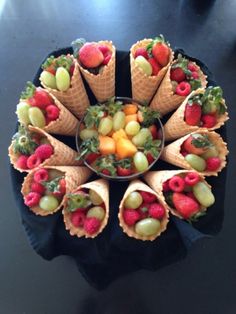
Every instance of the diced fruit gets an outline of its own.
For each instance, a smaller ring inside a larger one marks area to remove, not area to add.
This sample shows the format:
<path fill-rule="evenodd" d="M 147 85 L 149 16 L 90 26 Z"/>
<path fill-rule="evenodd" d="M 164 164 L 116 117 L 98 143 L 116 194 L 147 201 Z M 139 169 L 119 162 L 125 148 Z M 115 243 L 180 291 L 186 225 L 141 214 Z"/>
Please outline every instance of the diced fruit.
<path fill-rule="evenodd" d="M 183 149 L 187 152 L 192 154 L 199 155 L 203 154 L 211 145 L 207 137 L 200 134 L 192 134 L 194 135 L 190 135 L 184 142 L 182 146 Z"/>
<path fill-rule="evenodd" d="M 182 81 L 182 82 L 178 84 L 176 88 L 175 93 L 180 96 L 188 96 L 190 94 L 191 90 L 191 86 L 188 82 L 184 81 Z"/>
<path fill-rule="evenodd" d="M 152 218 L 145 218 L 147 219 L 140 220 L 140 221 L 136 223 L 135 227 L 135 231 L 138 235 L 143 236 L 151 236 L 156 234 L 160 231 L 161 225 L 159 220 Z"/>
<path fill-rule="evenodd" d="M 134 56 L 135 60 L 138 56 L 142 56 L 146 59 L 148 59 L 148 53 L 146 49 L 144 48 L 140 48 L 142 47 L 138 48 L 135 52 Z"/>
<path fill-rule="evenodd" d="M 121 138 L 123 138 L 128 139 L 128 138 L 124 130 L 122 129 L 119 130 L 113 133 L 112 137 L 115 141 L 116 142 Z"/>
<path fill-rule="evenodd" d="M 198 203 L 190 197 L 186 196 L 185 194 L 181 193 L 174 192 L 173 195 L 173 203 L 176 209 L 181 215 L 183 218 L 188 219 L 199 211 L 200 208 Z"/>
<path fill-rule="evenodd" d="M 31 207 L 37 206 L 39 203 L 41 195 L 39 193 L 35 192 L 31 192 L 25 196 L 24 197 L 24 202 L 26 206 Z"/>
<path fill-rule="evenodd" d="M 204 171 L 206 168 L 206 163 L 204 159 L 197 155 L 193 154 L 189 154 L 185 156 L 185 160 L 189 163 L 191 167 L 200 172 Z"/>
<path fill-rule="evenodd" d="M 30 122 L 32 125 L 40 128 L 44 128 L 46 124 L 46 121 L 43 112 L 37 107 L 30 107 L 28 111 Z"/>
<path fill-rule="evenodd" d="M 149 215 L 153 218 L 160 220 L 164 217 L 165 213 L 165 209 L 161 204 L 157 203 L 154 203 L 149 206 Z"/>
<path fill-rule="evenodd" d="M 175 81 L 179 83 L 185 80 L 186 78 L 186 76 L 182 68 L 178 67 L 177 68 L 171 69 L 170 74 L 170 79 L 173 81 Z"/>
<path fill-rule="evenodd" d="M 205 159 L 207 159 L 211 157 L 218 157 L 219 154 L 217 149 L 216 146 L 210 146 L 207 150 L 207 151 L 202 154 L 201 157 Z"/>
<path fill-rule="evenodd" d="M 110 133 L 112 129 L 113 125 L 112 119 L 110 117 L 106 117 L 101 119 L 98 127 L 98 132 L 103 135 L 105 136 L 106 135 Z"/>
<path fill-rule="evenodd" d="M 134 155 L 137 151 L 137 149 L 130 140 L 123 138 L 121 138 L 117 141 L 116 146 L 116 151 L 118 158 L 123 159 L 129 157 L 133 157 Z"/>
<path fill-rule="evenodd" d="M 169 187 L 172 191 L 177 192 L 181 192 L 183 191 L 185 187 L 185 183 L 183 178 L 179 176 L 175 175 L 177 176 L 173 176 L 169 181 Z"/>
<path fill-rule="evenodd" d="M 16 163 L 16 167 L 22 169 L 28 169 L 27 162 L 27 161 L 29 157 L 30 156 L 22 155 L 17 159 Z"/>
<path fill-rule="evenodd" d="M 137 121 L 138 119 L 138 118 L 137 114 L 129 114 L 131 115 L 126 115 L 125 118 L 125 124 L 127 124 L 131 121 Z"/>
<path fill-rule="evenodd" d="M 79 60 L 82 64 L 84 66 L 87 68 L 95 68 L 102 64 L 103 60 L 104 62 L 104 57 L 102 52 L 99 49 L 99 45 L 98 45 L 95 43 L 85 43 L 81 48 L 79 51 Z"/>
<path fill-rule="evenodd" d="M 125 223 L 129 226 L 133 226 L 141 217 L 140 218 L 140 214 L 137 210 L 131 209 L 127 209 L 123 211 L 123 218 Z"/>
<path fill-rule="evenodd" d="M 99 229 L 101 225 L 101 221 L 98 219 L 94 217 L 86 217 L 85 221 L 84 222 L 84 228 L 85 232 L 89 234 L 90 235 L 92 235 L 99 231 Z"/>
<path fill-rule="evenodd" d="M 158 75 L 158 74 L 162 67 L 159 65 L 155 58 L 149 58 L 148 61 L 151 65 L 152 67 L 152 76 L 154 76 Z"/>
<path fill-rule="evenodd" d="M 73 225 L 78 228 L 81 227 L 81 229 L 84 225 L 84 222 L 86 218 L 86 216 L 84 212 L 82 211 L 77 210 L 77 211 L 71 213 L 70 219 Z"/>
<path fill-rule="evenodd" d="M 142 56 L 138 56 L 135 60 L 135 64 L 142 69 L 142 70 L 147 76 L 151 76 L 152 74 L 152 67 L 148 61 Z"/>
<path fill-rule="evenodd" d="M 129 115 L 136 114 L 138 110 L 138 109 L 137 105 L 133 104 L 126 104 L 125 106 L 124 104 L 123 111 L 125 114 L 125 115 Z"/>
<path fill-rule="evenodd" d="M 102 155 L 115 154 L 116 150 L 116 145 L 114 139 L 108 136 L 99 136 L 99 150 Z"/>
<path fill-rule="evenodd" d="M 201 205 L 207 208 L 208 207 L 214 204 L 215 200 L 215 198 L 210 188 L 203 182 L 198 182 L 197 184 L 193 186 L 193 191 L 194 195 L 198 201 Z"/>
<path fill-rule="evenodd" d="M 103 202 L 103 200 L 94 190 L 90 189 L 89 192 L 90 199 L 94 205 L 101 205 Z"/>
<path fill-rule="evenodd" d="M 221 164 L 221 159 L 218 157 L 208 157 L 210 158 L 206 159 L 206 168 L 207 166 L 206 170 L 209 171 L 217 171 L 219 168 Z"/>
<path fill-rule="evenodd" d="M 43 168 L 44 169 L 40 169 L 38 170 L 34 173 L 34 177 L 33 177 L 35 182 L 41 183 L 48 180 L 49 178 L 49 174 L 47 170 Z"/>
<path fill-rule="evenodd" d="M 136 121 L 131 121 L 126 125 L 125 129 L 126 133 L 130 136 L 135 136 L 140 130 L 140 124 Z"/>
<path fill-rule="evenodd" d="M 198 173 L 196 172 L 191 172 L 187 173 L 187 174 L 184 179 L 185 183 L 189 186 L 193 186 L 200 181 L 200 177 Z"/>
<path fill-rule="evenodd" d="M 147 138 L 151 136 L 151 133 L 149 129 L 147 128 L 142 128 L 137 135 L 135 135 L 132 139 L 133 144 L 137 147 L 143 147 L 143 146 L 145 143 L 147 139 Z"/>
<path fill-rule="evenodd" d="M 79 134 L 81 139 L 84 140 L 89 139 L 93 137 L 98 137 L 98 132 L 96 130 L 92 129 L 84 129 L 82 130 L 81 130 Z"/>
<path fill-rule="evenodd" d="M 70 76 L 68 71 L 63 67 L 58 67 L 56 71 L 56 76 L 55 74 L 56 81 L 56 85 L 58 90 L 61 91 L 67 91 L 69 89 L 70 85 Z"/>
<path fill-rule="evenodd" d="M 185 120 L 187 124 L 192 126 L 196 126 L 200 124 L 201 114 L 201 107 L 198 103 L 194 103 L 192 104 L 187 104 L 185 108 Z"/>
<path fill-rule="evenodd" d="M 146 171 L 148 169 L 149 165 L 148 161 L 144 153 L 143 153 L 139 151 L 134 155 L 133 161 L 134 161 L 135 168 L 140 172 Z"/>
<path fill-rule="evenodd" d="M 102 207 L 98 206 L 97 206 L 90 208 L 88 211 L 86 216 L 89 217 L 94 217 L 98 219 L 99 220 L 103 220 L 105 216 L 105 211 Z"/>
<path fill-rule="evenodd" d="M 125 208 L 133 209 L 137 209 L 142 203 L 143 201 L 142 197 L 140 193 L 136 191 L 132 192 L 126 197 L 124 204 Z"/>
<path fill-rule="evenodd" d="M 151 203 L 155 202 L 157 198 L 156 195 L 149 192 L 143 191 L 138 192 L 140 193 L 143 199 L 143 202 L 148 203 L 148 204 Z"/>
<path fill-rule="evenodd" d="M 37 155 L 36 154 L 32 154 L 32 156 L 31 154 L 27 160 L 27 166 L 30 170 L 31 169 L 38 167 L 42 162 L 41 158 Z"/>
<path fill-rule="evenodd" d="M 57 198 L 51 195 L 47 195 L 42 197 L 41 198 L 39 203 L 39 207 L 44 210 L 47 211 L 53 211 L 59 206 L 59 202 Z"/>
<path fill-rule="evenodd" d="M 125 113 L 121 111 L 117 111 L 119 112 L 116 112 L 113 118 L 113 130 L 116 131 L 117 131 L 124 128 L 125 126 Z"/>
<path fill-rule="evenodd" d="M 57 88 L 56 81 L 56 80 L 55 76 L 51 73 L 45 70 L 43 71 L 42 72 L 40 76 L 40 80 L 44 83 L 43 84 L 50 88 L 55 89 Z"/>
<path fill-rule="evenodd" d="M 208 114 L 204 115 L 202 115 L 201 119 L 203 123 L 202 127 L 211 128 L 215 126 L 217 122 L 216 116 Z"/>
<path fill-rule="evenodd" d="M 16 114 L 17 114 L 19 122 L 24 125 L 26 125 L 30 124 L 31 120 L 30 122 L 29 113 L 30 105 L 26 102 L 22 102 L 24 101 L 20 102 L 17 106 Z"/>

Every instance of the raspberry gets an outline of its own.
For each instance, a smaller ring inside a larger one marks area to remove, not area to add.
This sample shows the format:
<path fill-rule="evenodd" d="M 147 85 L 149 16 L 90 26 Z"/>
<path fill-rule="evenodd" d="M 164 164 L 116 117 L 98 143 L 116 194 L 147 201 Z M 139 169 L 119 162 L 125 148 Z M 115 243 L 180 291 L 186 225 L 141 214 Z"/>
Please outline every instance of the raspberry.
<path fill-rule="evenodd" d="M 153 218 L 158 219 L 162 219 L 164 217 L 165 213 L 165 209 L 161 204 L 157 203 L 154 203 L 150 205 L 149 210 L 149 215 Z"/>
<path fill-rule="evenodd" d="M 188 155 L 188 152 L 183 149 L 181 149 L 180 154 L 181 152 L 182 156 L 186 157 L 184 156 Z"/>
<path fill-rule="evenodd" d="M 86 218 L 84 222 L 84 228 L 85 232 L 89 234 L 90 235 L 94 234 L 95 233 L 99 230 L 101 223 L 102 222 L 98 219 L 94 217 L 88 217 L 90 218 Z"/>
<path fill-rule="evenodd" d="M 210 128 L 214 127 L 217 121 L 215 116 L 210 114 L 205 114 L 207 115 L 202 115 L 201 120 L 203 123 L 202 127 Z"/>
<path fill-rule="evenodd" d="M 137 210 L 140 216 L 139 220 L 140 219 L 144 219 L 148 217 L 148 213 L 150 204 L 144 203 L 143 202 Z"/>
<path fill-rule="evenodd" d="M 198 68 L 194 63 L 190 62 L 188 64 L 188 70 L 190 70 L 192 72 L 198 71 Z"/>
<path fill-rule="evenodd" d="M 133 226 L 141 217 L 140 218 L 140 214 L 137 210 L 131 209 L 126 209 L 123 213 L 123 218 L 125 222 L 128 226 Z"/>
<path fill-rule="evenodd" d="M 49 144 L 44 144 L 40 145 L 40 146 L 36 148 L 35 153 L 43 162 L 44 160 L 49 158 L 53 153 L 53 147 Z"/>
<path fill-rule="evenodd" d="M 191 86 L 188 82 L 184 81 L 182 81 L 182 82 L 178 84 L 175 91 L 177 95 L 181 96 L 185 96 L 189 95 L 189 94 L 191 91 Z"/>
<path fill-rule="evenodd" d="M 52 121 L 56 120 L 59 116 L 60 111 L 59 108 L 54 105 L 50 105 L 46 107 L 46 119 L 50 121 Z"/>
<path fill-rule="evenodd" d="M 191 73 L 191 77 L 196 80 L 199 79 L 199 75 L 198 72 L 194 71 Z"/>
<path fill-rule="evenodd" d="M 24 197 L 24 202 L 26 206 L 31 207 L 37 206 L 39 203 L 41 196 L 39 193 L 35 192 L 31 192 Z"/>
<path fill-rule="evenodd" d="M 210 158 L 206 159 L 206 166 L 207 164 L 206 170 L 209 171 L 215 171 L 220 167 L 221 163 L 221 159 L 218 157 L 208 157 Z"/>
<path fill-rule="evenodd" d="M 78 212 L 78 210 L 72 213 L 70 218 L 72 223 L 75 227 L 83 227 L 84 225 L 84 221 L 85 223 L 86 216 L 84 212 L 80 210 Z"/>
<path fill-rule="evenodd" d="M 102 63 L 103 65 L 107 65 L 109 62 L 111 58 L 112 54 L 110 53 L 108 53 L 104 58 L 103 62 Z"/>
<path fill-rule="evenodd" d="M 31 190 L 32 192 L 36 192 L 42 195 L 43 195 L 45 191 L 45 187 L 41 184 L 37 182 L 33 182 L 31 185 Z"/>
<path fill-rule="evenodd" d="M 185 74 L 182 68 L 178 67 L 178 68 L 171 69 L 170 76 L 171 81 L 175 81 L 179 83 L 185 80 L 186 78 Z"/>
<path fill-rule="evenodd" d="M 27 166 L 30 170 L 31 169 L 38 167 L 42 162 L 41 158 L 39 158 L 36 154 L 32 154 L 31 157 L 30 155 L 27 161 Z"/>
<path fill-rule="evenodd" d="M 185 186 L 185 182 L 184 179 L 178 176 L 174 176 L 170 179 L 169 184 L 169 186 L 172 191 L 177 192 L 181 192 L 183 191 Z"/>
<path fill-rule="evenodd" d="M 196 172 L 190 172 L 185 176 L 184 180 L 186 184 L 190 186 L 194 186 L 195 184 L 199 182 L 200 178 L 199 174 Z"/>
<path fill-rule="evenodd" d="M 40 183 L 44 181 L 47 181 L 49 177 L 48 171 L 45 169 L 44 168 L 37 170 L 34 174 L 34 181 L 38 183 Z"/>
<path fill-rule="evenodd" d="M 27 161 L 29 157 L 30 156 L 22 155 L 17 159 L 16 163 L 16 167 L 22 169 L 28 169 L 27 162 Z"/>
<path fill-rule="evenodd" d="M 148 203 L 152 203 L 156 201 L 156 196 L 154 194 L 147 192 L 143 191 L 139 191 L 139 192 L 141 195 L 143 199 L 143 202 Z"/>
<path fill-rule="evenodd" d="M 138 56 L 142 56 L 146 59 L 147 59 L 149 58 L 147 50 L 144 48 L 139 48 L 135 51 L 134 58 L 137 58 Z"/>
<path fill-rule="evenodd" d="M 99 45 L 98 48 L 102 53 L 105 57 L 110 51 L 108 46 L 104 45 Z"/>
<path fill-rule="evenodd" d="M 164 192 L 168 192 L 170 189 L 169 184 L 169 180 L 168 180 L 164 182 L 162 186 L 163 193 Z"/>

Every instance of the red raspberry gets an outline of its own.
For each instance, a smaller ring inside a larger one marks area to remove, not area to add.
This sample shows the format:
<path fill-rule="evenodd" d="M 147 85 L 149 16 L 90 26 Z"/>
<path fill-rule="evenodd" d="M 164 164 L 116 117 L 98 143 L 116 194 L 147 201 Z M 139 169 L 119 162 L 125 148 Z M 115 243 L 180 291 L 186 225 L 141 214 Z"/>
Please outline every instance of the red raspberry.
<path fill-rule="evenodd" d="M 73 212 L 70 217 L 72 224 L 76 227 L 83 227 L 84 225 L 84 224 L 86 217 L 85 212 L 80 210 L 76 210 L 78 211 Z"/>
<path fill-rule="evenodd" d="M 104 59 L 102 63 L 103 65 L 107 65 L 109 62 L 111 58 L 112 54 L 110 53 L 108 53 L 105 57 L 104 55 Z"/>
<path fill-rule="evenodd" d="M 182 68 L 178 67 L 178 68 L 171 69 L 170 76 L 171 80 L 174 81 L 178 82 L 179 83 L 185 80 L 186 78 L 185 74 Z"/>
<path fill-rule="evenodd" d="M 156 195 L 153 194 L 148 192 L 143 191 L 139 191 L 139 192 L 141 195 L 143 199 L 143 202 L 146 203 L 152 203 L 156 201 Z"/>
<path fill-rule="evenodd" d="M 194 71 L 191 73 L 191 77 L 196 80 L 199 79 L 199 75 L 198 72 Z"/>
<path fill-rule="evenodd" d="M 43 195 L 45 191 L 45 187 L 41 184 L 37 182 L 33 182 L 31 185 L 31 190 L 32 192 L 36 192 L 42 195 Z"/>
<path fill-rule="evenodd" d="M 190 172 L 185 176 L 184 180 L 186 184 L 190 186 L 194 186 L 195 184 L 199 182 L 200 178 L 199 174 L 196 172 Z"/>
<path fill-rule="evenodd" d="M 185 186 L 185 182 L 184 179 L 178 176 L 174 176 L 170 179 L 169 184 L 169 186 L 172 191 L 177 192 L 181 192 L 183 191 Z"/>
<path fill-rule="evenodd" d="M 24 197 L 24 202 L 26 206 L 31 207 L 37 206 L 39 203 L 41 196 L 39 193 L 35 192 L 31 192 L 25 196 Z"/>
<path fill-rule="evenodd" d="M 133 226 L 140 218 L 140 214 L 137 210 L 131 209 L 127 209 L 123 211 L 123 218 L 125 222 L 128 226 Z"/>
<path fill-rule="evenodd" d="M 164 182 L 162 186 L 163 193 L 164 192 L 168 192 L 170 189 L 169 184 L 169 180 L 168 180 Z"/>
<path fill-rule="evenodd" d="M 146 59 L 147 59 L 149 58 L 147 50 L 144 48 L 139 48 L 135 51 L 134 58 L 137 58 L 138 56 L 142 56 Z"/>
<path fill-rule="evenodd" d="M 158 219 L 162 219 L 164 217 L 165 213 L 165 209 L 161 204 L 157 203 L 154 203 L 150 205 L 149 210 L 149 215 L 153 218 Z"/>
<path fill-rule="evenodd" d="M 94 234 L 95 233 L 99 230 L 101 223 L 102 222 L 98 219 L 94 217 L 88 217 L 90 218 L 86 218 L 84 222 L 84 228 L 85 232 L 89 234 L 90 235 Z"/>
<path fill-rule="evenodd" d="M 28 169 L 27 162 L 27 161 L 29 157 L 30 156 L 22 155 L 17 159 L 16 163 L 16 167 L 22 169 Z"/>
<path fill-rule="evenodd" d="M 45 110 L 46 107 L 52 104 L 52 102 L 51 98 L 47 92 L 41 88 L 36 88 L 35 93 L 34 91 L 34 96 L 33 96 L 36 102 L 36 106 L 43 110 Z"/>
<path fill-rule="evenodd" d="M 49 174 L 47 170 L 43 168 L 38 170 L 34 173 L 34 180 L 35 182 L 40 183 L 48 180 L 49 176 Z"/>
<path fill-rule="evenodd" d="M 209 171 L 214 171 L 218 170 L 219 166 L 220 168 L 221 163 L 221 159 L 218 157 L 208 157 L 210 158 L 206 159 L 206 166 L 207 164 L 206 170 Z"/>
<path fill-rule="evenodd" d="M 46 159 L 50 158 L 53 153 L 53 147 L 49 144 L 44 144 L 40 145 L 40 146 L 36 148 L 35 153 L 43 162 Z"/>
<path fill-rule="evenodd" d="M 183 154 L 181 155 L 185 157 L 188 153 L 188 152 L 181 148 L 181 149 L 180 153 Z"/>
<path fill-rule="evenodd" d="M 211 114 L 205 114 L 207 115 L 202 115 L 201 120 L 203 123 L 202 127 L 210 128 L 214 127 L 217 122 L 217 120 L 215 116 Z"/>
<path fill-rule="evenodd" d="M 31 169 L 38 167 L 42 162 L 41 158 L 39 158 L 36 154 L 32 154 L 27 160 L 27 166 L 30 170 Z"/>
<path fill-rule="evenodd" d="M 140 219 L 144 219 L 148 217 L 148 213 L 150 204 L 145 203 L 143 202 L 137 210 L 140 216 L 139 220 Z"/>
<path fill-rule="evenodd" d="M 104 56 L 106 56 L 110 51 L 109 47 L 105 45 L 99 45 L 97 48 L 101 51 Z"/>
<path fill-rule="evenodd" d="M 189 62 L 188 65 L 188 70 L 190 70 L 192 72 L 198 71 L 198 69 L 197 65 L 193 64 L 195 63 Z"/>
<path fill-rule="evenodd" d="M 188 82 L 184 81 L 182 81 L 182 82 L 178 84 L 175 91 L 177 95 L 181 96 L 185 96 L 189 95 L 189 94 L 191 91 L 191 86 Z"/>
<path fill-rule="evenodd" d="M 46 119 L 50 120 L 48 121 L 53 121 L 57 119 L 59 116 L 60 112 L 59 108 L 54 105 L 50 105 L 46 107 Z"/>

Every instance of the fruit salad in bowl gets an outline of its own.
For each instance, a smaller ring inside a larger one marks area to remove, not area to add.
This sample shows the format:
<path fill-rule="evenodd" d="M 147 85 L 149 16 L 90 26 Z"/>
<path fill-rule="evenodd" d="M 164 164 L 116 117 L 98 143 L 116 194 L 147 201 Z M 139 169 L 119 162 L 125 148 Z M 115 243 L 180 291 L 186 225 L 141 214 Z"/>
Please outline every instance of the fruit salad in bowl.
<path fill-rule="evenodd" d="M 129 180 L 137 177 L 151 168 L 158 159 L 164 146 L 164 137 L 162 124 L 159 118 L 158 112 L 151 109 L 130 98 L 117 97 L 109 100 L 104 103 L 89 107 L 85 115 L 78 128 L 76 139 L 77 149 L 79 153 L 79 159 L 83 160 L 86 166 L 102 177 L 109 179 L 122 180 Z"/>

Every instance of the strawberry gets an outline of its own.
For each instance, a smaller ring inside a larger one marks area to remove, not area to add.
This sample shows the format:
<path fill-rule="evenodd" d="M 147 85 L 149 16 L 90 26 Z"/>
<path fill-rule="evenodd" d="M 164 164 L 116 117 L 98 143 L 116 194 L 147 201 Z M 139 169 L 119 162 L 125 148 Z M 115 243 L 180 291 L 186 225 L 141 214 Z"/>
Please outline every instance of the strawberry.
<path fill-rule="evenodd" d="M 155 202 L 157 198 L 156 195 L 149 192 L 143 191 L 139 191 L 139 192 L 141 195 L 143 199 L 143 203 L 144 202 L 148 204 Z"/>
<path fill-rule="evenodd" d="M 128 176 L 132 174 L 132 169 L 129 169 L 123 168 L 120 166 L 117 167 L 117 172 L 118 176 Z"/>
<path fill-rule="evenodd" d="M 72 78 L 74 72 L 75 66 L 76 65 L 72 64 L 69 70 L 69 73 Z"/>
<path fill-rule="evenodd" d="M 148 160 L 149 164 L 150 164 L 155 160 L 157 159 L 160 153 L 160 151 L 161 141 L 157 139 L 158 140 L 153 140 L 151 137 L 147 139 L 144 145 L 144 153 L 146 156 Z"/>
<path fill-rule="evenodd" d="M 178 68 L 171 69 L 170 74 L 170 79 L 173 81 L 175 81 L 179 83 L 185 80 L 186 78 L 186 76 L 182 68 L 180 67 L 176 67 Z"/>
<path fill-rule="evenodd" d="M 48 121 L 53 121 L 57 119 L 58 119 L 59 115 L 60 115 L 60 111 L 58 107 L 54 105 L 50 104 L 51 105 L 47 106 L 45 110 L 46 110 L 46 119 L 50 120 Z"/>
<path fill-rule="evenodd" d="M 217 171 L 219 168 L 221 164 L 221 159 L 218 157 L 210 157 L 208 158 L 207 158 L 206 162 L 207 166 L 206 170 L 209 171 Z"/>
<path fill-rule="evenodd" d="M 202 109 L 201 111 L 201 106 L 197 103 L 188 103 L 185 108 L 185 121 L 188 125 L 195 126 L 196 126 L 200 124 L 201 115 Z"/>
<path fill-rule="evenodd" d="M 157 125 L 152 124 L 154 125 L 149 126 L 149 128 L 148 128 L 150 131 L 152 135 L 152 137 L 154 140 L 158 138 L 158 130 L 156 126 Z"/>
<path fill-rule="evenodd" d="M 104 45 L 98 45 L 98 47 L 97 47 L 102 53 L 104 57 L 107 56 L 108 53 L 110 53 L 110 50 L 108 46 Z"/>
<path fill-rule="evenodd" d="M 191 86 L 188 82 L 184 81 L 183 81 L 179 83 L 176 88 L 175 93 L 180 96 L 185 96 L 189 95 L 189 94 L 191 91 Z"/>
<path fill-rule="evenodd" d="M 199 75 L 198 72 L 194 71 L 193 71 L 191 75 L 191 76 L 194 80 L 198 80 L 199 79 Z"/>
<path fill-rule="evenodd" d="M 210 147 L 211 144 L 207 136 L 208 135 L 192 134 L 184 141 L 182 148 L 187 152 L 191 154 L 200 155 L 204 153 L 206 149 Z"/>
<path fill-rule="evenodd" d="M 123 218 L 125 223 L 129 226 L 133 226 L 140 218 L 140 214 L 137 210 L 131 209 L 127 209 L 123 211 Z"/>
<path fill-rule="evenodd" d="M 153 156 L 149 151 L 146 155 L 146 157 L 148 161 L 149 165 L 154 162 L 155 158 Z"/>
<path fill-rule="evenodd" d="M 132 170 L 132 162 L 131 158 L 124 158 L 126 159 L 122 159 L 117 162 L 116 161 L 117 169 L 117 174 L 120 176 L 126 176 L 131 175 L 133 171 Z"/>
<path fill-rule="evenodd" d="M 86 157 L 85 159 L 88 164 L 92 164 L 100 155 L 101 154 L 95 153 L 89 153 Z"/>
<path fill-rule="evenodd" d="M 102 174 L 110 176 L 111 174 L 109 170 L 105 169 L 104 168 L 101 172 Z"/>
<path fill-rule="evenodd" d="M 34 98 L 36 101 L 37 106 L 41 109 L 45 109 L 48 106 L 53 104 L 53 102 L 51 98 L 48 93 L 44 90 L 40 88 L 36 88 L 36 89 L 34 93 Z"/>
<path fill-rule="evenodd" d="M 76 210 L 76 211 L 71 213 L 70 219 L 73 225 L 78 228 L 80 227 L 80 228 L 84 226 L 84 222 L 86 218 L 86 216 L 84 212 L 80 210 Z"/>
<path fill-rule="evenodd" d="M 52 194 L 55 196 L 59 196 L 59 197 L 64 195 L 66 192 L 66 182 L 64 178 L 60 179 L 60 180 L 57 187 L 57 191 L 53 192 Z"/>
<path fill-rule="evenodd" d="M 198 71 L 198 67 L 194 64 L 195 63 L 189 62 L 187 67 L 189 71 L 190 70 L 192 72 L 197 72 Z"/>
<path fill-rule="evenodd" d="M 212 114 L 204 114 L 206 115 L 202 115 L 201 120 L 203 123 L 202 127 L 211 128 L 215 126 L 217 122 L 216 116 Z"/>
<path fill-rule="evenodd" d="M 164 37 L 161 34 L 160 36 L 154 39 L 151 44 L 147 46 L 148 51 L 150 51 L 150 49 L 153 56 L 156 60 L 162 67 L 166 66 L 169 62 L 170 53 L 170 49 L 168 45 L 165 41 Z"/>
<path fill-rule="evenodd" d="M 147 59 L 149 58 L 147 50 L 144 48 L 139 48 L 135 51 L 134 58 L 137 58 L 138 56 L 142 56 L 146 59 Z"/>
<path fill-rule="evenodd" d="M 188 219 L 199 211 L 200 207 L 198 203 L 195 200 L 188 196 L 182 193 L 174 192 L 173 195 L 173 203 L 176 209 L 183 218 Z"/>
<path fill-rule="evenodd" d="M 159 65 L 155 58 L 149 58 L 148 61 L 151 65 L 152 67 L 152 76 L 154 76 L 158 75 L 158 74 L 162 67 Z"/>
<path fill-rule="evenodd" d="M 109 62 L 111 58 L 112 54 L 110 53 L 108 53 L 104 58 L 103 63 L 102 61 L 102 65 L 107 65 Z"/>

